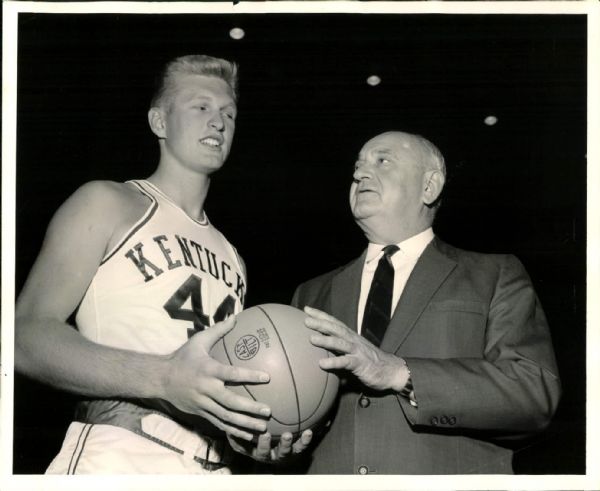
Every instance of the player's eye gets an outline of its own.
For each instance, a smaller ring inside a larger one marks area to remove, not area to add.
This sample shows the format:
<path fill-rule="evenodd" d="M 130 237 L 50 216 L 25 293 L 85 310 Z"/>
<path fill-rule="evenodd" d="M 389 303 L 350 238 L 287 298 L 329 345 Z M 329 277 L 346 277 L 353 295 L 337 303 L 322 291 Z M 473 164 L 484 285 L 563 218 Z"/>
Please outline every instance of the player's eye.
<path fill-rule="evenodd" d="M 382 157 L 378 157 L 376 161 L 378 165 L 379 163 L 380 165 L 389 163 L 389 160 L 386 158 Z"/>

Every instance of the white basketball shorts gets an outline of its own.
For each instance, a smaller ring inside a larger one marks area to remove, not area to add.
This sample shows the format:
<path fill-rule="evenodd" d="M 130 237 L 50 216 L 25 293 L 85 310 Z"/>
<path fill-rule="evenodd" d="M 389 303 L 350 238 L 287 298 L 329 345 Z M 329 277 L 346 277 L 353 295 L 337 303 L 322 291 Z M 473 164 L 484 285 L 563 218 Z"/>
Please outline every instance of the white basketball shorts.
<path fill-rule="evenodd" d="M 158 414 L 147 414 L 141 421 L 143 431 L 148 437 L 141 436 L 127 429 L 107 424 L 95 424 L 76 422 L 70 424 L 61 449 L 46 471 L 47 474 L 231 474 L 230 468 L 219 463 L 225 461 L 224 453 L 233 452 L 227 444 L 215 446 L 207 439 Z"/>

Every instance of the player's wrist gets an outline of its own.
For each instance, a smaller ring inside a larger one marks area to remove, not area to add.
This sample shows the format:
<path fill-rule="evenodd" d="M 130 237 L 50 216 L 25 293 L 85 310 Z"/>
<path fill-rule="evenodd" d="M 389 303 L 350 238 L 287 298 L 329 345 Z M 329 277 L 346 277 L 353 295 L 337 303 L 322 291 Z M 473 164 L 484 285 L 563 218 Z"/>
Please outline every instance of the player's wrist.
<path fill-rule="evenodd" d="M 155 369 L 155 377 L 147 377 L 152 380 L 147 381 L 148 385 L 148 389 L 153 395 L 151 396 L 170 401 L 171 397 L 171 391 L 176 385 L 174 380 L 174 376 L 176 371 L 173 354 L 169 355 L 156 356 Z"/>

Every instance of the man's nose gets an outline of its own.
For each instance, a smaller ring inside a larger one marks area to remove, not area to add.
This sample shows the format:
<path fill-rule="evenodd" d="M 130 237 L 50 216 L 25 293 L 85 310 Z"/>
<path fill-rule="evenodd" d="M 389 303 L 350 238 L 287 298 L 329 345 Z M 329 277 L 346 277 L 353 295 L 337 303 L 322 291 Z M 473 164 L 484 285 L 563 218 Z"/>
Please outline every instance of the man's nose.
<path fill-rule="evenodd" d="M 359 181 L 367 178 L 371 178 L 371 172 L 369 166 L 365 163 L 358 163 L 355 165 L 355 169 L 353 175 L 353 179 L 357 181 Z"/>

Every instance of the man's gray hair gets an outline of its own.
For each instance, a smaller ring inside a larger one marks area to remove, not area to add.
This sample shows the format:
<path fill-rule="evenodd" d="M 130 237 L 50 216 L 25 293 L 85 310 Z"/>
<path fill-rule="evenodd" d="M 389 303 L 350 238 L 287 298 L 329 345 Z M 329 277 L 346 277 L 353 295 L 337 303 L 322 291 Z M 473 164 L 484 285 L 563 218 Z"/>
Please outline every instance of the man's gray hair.
<path fill-rule="evenodd" d="M 422 136 L 420 135 L 412 135 L 420 144 L 423 151 L 424 160 L 423 164 L 426 166 L 426 170 L 439 170 L 446 178 L 446 169 L 445 160 L 440 150 L 431 142 Z"/>

